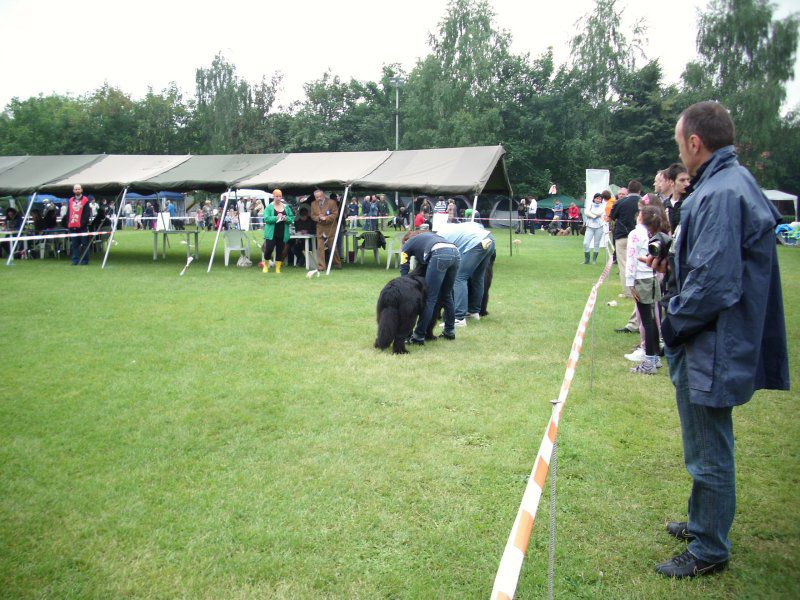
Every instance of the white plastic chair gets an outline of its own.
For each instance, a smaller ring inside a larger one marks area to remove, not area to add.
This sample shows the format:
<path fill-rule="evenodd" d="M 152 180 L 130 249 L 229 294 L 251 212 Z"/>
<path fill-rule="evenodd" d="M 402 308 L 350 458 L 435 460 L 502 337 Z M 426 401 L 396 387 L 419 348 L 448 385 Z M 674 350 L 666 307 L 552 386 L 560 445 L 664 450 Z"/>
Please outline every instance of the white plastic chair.
<path fill-rule="evenodd" d="M 399 269 L 400 261 L 400 256 L 402 252 L 402 239 L 406 232 L 403 232 L 396 235 L 389 240 L 389 244 L 387 250 L 388 255 L 386 269 L 388 270 L 391 265 L 393 257 L 396 259 L 396 265 Z"/>
<path fill-rule="evenodd" d="M 224 263 L 226 267 L 229 265 L 230 252 L 235 251 L 244 252 L 248 259 L 250 259 L 250 239 L 244 231 L 238 230 L 228 230 L 223 232 L 224 236 Z"/>

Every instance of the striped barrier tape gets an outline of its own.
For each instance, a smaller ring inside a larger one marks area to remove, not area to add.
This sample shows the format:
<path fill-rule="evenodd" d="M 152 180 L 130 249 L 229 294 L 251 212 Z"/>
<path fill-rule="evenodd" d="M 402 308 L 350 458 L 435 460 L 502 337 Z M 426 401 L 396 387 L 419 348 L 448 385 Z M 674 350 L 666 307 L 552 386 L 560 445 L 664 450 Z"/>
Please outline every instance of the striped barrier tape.
<path fill-rule="evenodd" d="M 111 232 L 103 231 L 98 231 L 96 232 L 89 232 L 66 234 L 22 236 L 18 237 L 9 236 L 4 238 L 0 238 L 0 243 L 4 242 L 21 241 L 33 241 L 40 240 L 59 239 L 79 237 L 109 235 Z"/>
<path fill-rule="evenodd" d="M 551 416 L 537 454 L 522 500 L 499 565 L 491 596 L 492 600 L 511 600 L 514 596 L 524 558 L 529 542 L 536 514 L 548 472 L 562 411 L 568 395 L 580 355 L 588 323 L 595 306 L 599 289 L 611 270 L 613 259 L 610 254 L 602 274 L 592 288 L 588 298 L 573 341 L 558 399 L 553 405 Z"/>

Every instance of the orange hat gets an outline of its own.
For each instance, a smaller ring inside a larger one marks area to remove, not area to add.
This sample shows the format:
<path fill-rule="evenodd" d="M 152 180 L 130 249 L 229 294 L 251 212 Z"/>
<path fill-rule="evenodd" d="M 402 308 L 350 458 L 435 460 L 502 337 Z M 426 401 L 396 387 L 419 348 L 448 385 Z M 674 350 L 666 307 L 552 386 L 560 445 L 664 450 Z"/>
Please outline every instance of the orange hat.
<path fill-rule="evenodd" d="M 272 193 L 273 196 L 282 198 L 282 191 L 279 189 L 274 189 Z"/>

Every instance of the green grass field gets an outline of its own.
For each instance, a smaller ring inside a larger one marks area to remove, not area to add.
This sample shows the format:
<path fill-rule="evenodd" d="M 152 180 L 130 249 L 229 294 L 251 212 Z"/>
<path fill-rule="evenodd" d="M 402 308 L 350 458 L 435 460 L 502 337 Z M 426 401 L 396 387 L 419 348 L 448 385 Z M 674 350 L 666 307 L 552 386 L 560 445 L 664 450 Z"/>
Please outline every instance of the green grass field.
<path fill-rule="evenodd" d="M 500 232 L 489 317 L 458 330 L 456 342 L 436 341 L 400 357 L 374 350 L 375 304 L 381 286 L 396 273 L 371 262 L 308 281 L 302 269 L 286 268 L 281 276 L 220 264 L 205 274 L 212 234 L 201 234 L 201 259 L 179 278 L 186 251 L 174 238 L 166 261 L 152 262 L 152 238 L 140 232 L 122 232 L 104 272 L 95 254 L 89 267 L 71 267 L 68 260 L 24 261 L 0 269 L 2 348 L 0 399 L 0 596 L 7 598 L 487 598 L 560 382 L 578 320 L 601 265 L 585 267 L 577 238 L 524 237 L 518 254 L 508 257 L 508 232 Z M 555 590 L 558 598 L 795 598 L 800 596 L 800 435 L 796 393 L 759 392 L 752 402 L 734 411 L 739 491 L 730 570 L 718 576 L 676 583 L 656 576 L 653 565 L 685 549 L 663 531 L 666 520 L 682 518 L 690 481 L 683 467 L 678 420 L 666 367 L 653 377 L 633 376 L 624 357 L 636 340 L 612 331 L 626 321 L 631 304 L 605 305 L 621 291 L 616 268 L 602 290 L 559 432 L 558 511 Z M 793 383 L 800 382 L 800 250 L 780 248 Z M 544 495 L 517 591 L 517 598 L 546 597 L 548 494 Z"/>

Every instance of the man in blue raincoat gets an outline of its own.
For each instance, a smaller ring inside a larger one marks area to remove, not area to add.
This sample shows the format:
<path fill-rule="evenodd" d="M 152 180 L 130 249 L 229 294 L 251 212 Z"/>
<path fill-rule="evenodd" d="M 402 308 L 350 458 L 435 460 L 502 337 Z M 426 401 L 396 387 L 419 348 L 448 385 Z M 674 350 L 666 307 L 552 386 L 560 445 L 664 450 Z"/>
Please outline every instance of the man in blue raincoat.
<path fill-rule="evenodd" d="M 681 222 L 672 245 L 670 260 L 672 271 L 666 302 L 667 310 L 662 329 L 680 419 L 685 464 L 693 482 L 688 504 L 688 521 L 668 523 L 667 532 L 689 542 L 687 551 L 655 567 L 658 573 L 672 577 L 690 577 L 719 571 L 728 564 L 730 549 L 728 534 L 734 518 L 736 500 L 732 408 L 748 402 L 756 389 L 789 390 L 788 359 L 783 306 L 774 230 L 780 217 L 748 170 L 738 163 L 734 146 L 734 125 L 727 110 L 717 102 L 702 102 L 685 109 L 677 123 L 675 133 L 681 159 L 693 178 L 689 195 L 681 207 Z"/>

